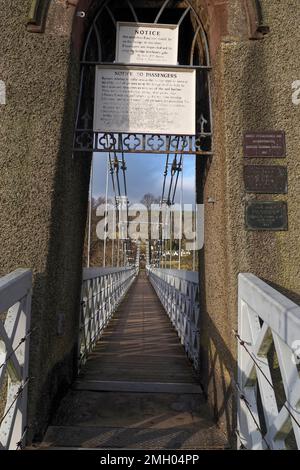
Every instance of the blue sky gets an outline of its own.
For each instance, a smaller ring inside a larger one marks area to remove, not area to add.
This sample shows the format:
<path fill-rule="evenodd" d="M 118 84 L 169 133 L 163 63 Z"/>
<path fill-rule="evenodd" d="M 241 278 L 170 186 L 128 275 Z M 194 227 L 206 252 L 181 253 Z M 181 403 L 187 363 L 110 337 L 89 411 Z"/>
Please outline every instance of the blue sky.
<path fill-rule="evenodd" d="M 130 154 L 126 156 L 127 170 L 127 176 L 128 196 L 131 203 L 140 201 L 145 193 L 151 193 L 160 198 L 162 191 L 163 179 L 163 175 L 166 159 L 166 155 Z M 195 156 L 187 154 L 184 158 L 184 169 L 183 200 L 184 203 L 193 203 L 195 199 Z M 94 170 L 93 197 L 105 196 L 106 166 L 107 154 L 94 154 L 94 162 L 93 166 Z M 111 197 L 113 193 L 110 178 L 109 181 L 109 196 Z M 176 202 L 179 202 L 180 186 L 180 180 L 178 186 Z"/>

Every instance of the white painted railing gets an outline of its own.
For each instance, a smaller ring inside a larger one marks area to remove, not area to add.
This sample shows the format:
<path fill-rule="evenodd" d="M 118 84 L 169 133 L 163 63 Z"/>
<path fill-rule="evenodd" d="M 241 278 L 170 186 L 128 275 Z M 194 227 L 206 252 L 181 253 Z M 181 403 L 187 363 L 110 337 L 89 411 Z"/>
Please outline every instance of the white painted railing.
<path fill-rule="evenodd" d="M 29 346 L 30 328 L 31 304 L 32 275 L 31 271 L 20 269 L 0 279 L 0 412 L 0 450 L 14 450 L 22 448 L 26 440 L 27 424 L 27 394 L 29 378 L 28 373 Z"/>
<path fill-rule="evenodd" d="M 236 335 L 238 342 L 238 380 L 237 387 L 239 391 L 238 408 L 238 446 L 249 449 L 284 449 L 292 447 L 300 449 L 300 381 L 299 377 L 300 331 L 300 309 L 297 305 L 252 274 L 240 274 L 239 279 L 239 329 Z M 279 386 L 282 394 L 279 400 Z M 273 373 L 274 367 L 275 356 L 275 374 Z"/>
<path fill-rule="evenodd" d="M 194 365 L 195 369 L 199 369 L 200 332 L 199 284 L 198 273 L 189 271 L 152 268 L 147 267 L 147 270 L 150 280 L 170 319 L 177 332 L 189 358 Z"/>
<path fill-rule="evenodd" d="M 87 357 L 94 347 L 118 306 L 124 297 L 137 275 L 138 271 L 136 267 L 116 268 L 86 268 L 83 272 L 83 279 L 81 301 L 81 316 L 79 346 L 79 368 L 86 362 Z"/>

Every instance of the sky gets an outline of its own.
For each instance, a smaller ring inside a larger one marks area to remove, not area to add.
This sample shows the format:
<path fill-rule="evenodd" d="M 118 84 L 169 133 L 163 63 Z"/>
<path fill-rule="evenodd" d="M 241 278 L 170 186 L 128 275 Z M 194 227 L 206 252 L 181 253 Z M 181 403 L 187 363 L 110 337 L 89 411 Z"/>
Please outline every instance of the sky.
<path fill-rule="evenodd" d="M 127 177 L 128 197 L 130 203 L 140 202 L 144 194 L 151 193 L 160 199 L 162 193 L 163 179 L 163 175 L 166 159 L 166 155 L 130 154 L 125 155 L 127 166 Z M 105 195 L 107 156 L 105 153 L 94 154 L 93 173 L 93 197 L 97 198 Z M 195 156 L 191 155 L 184 156 L 183 203 L 190 204 L 195 201 Z M 181 184 L 179 180 L 175 203 L 180 201 L 180 192 Z M 110 177 L 109 180 L 109 197 L 112 197 L 113 193 Z"/>

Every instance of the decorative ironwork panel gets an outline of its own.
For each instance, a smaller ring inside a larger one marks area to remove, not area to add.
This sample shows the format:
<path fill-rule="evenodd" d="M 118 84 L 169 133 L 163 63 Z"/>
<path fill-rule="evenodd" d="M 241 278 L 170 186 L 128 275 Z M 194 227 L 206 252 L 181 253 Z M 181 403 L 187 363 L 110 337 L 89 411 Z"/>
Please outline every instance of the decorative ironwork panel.
<path fill-rule="evenodd" d="M 74 143 L 74 152 L 81 152 L 159 154 L 185 154 L 212 155 L 212 121 L 210 97 L 210 62 L 207 37 L 203 26 L 189 0 L 170 2 L 162 0 L 158 4 L 157 8 L 150 9 L 143 9 L 142 1 L 139 8 L 129 0 L 117 2 L 107 0 L 102 3 L 94 17 L 89 30 L 83 52 L 80 86 L 80 97 L 78 105 Z M 185 37 L 184 41 L 179 41 L 178 68 L 187 67 L 197 68 L 196 117 L 197 136 L 192 137 L 183 135 L 179 136 L 140 134 L 113 134 L 93 132 L 93 106 L 95 83 L 95 69 L 97 65 L 104 65 L 115 64 L 116 38 L 116 31 L 117 23 L 126 21 L 151 23 L 149 16 L 153 12 L 153 25 L 161 22 L 165 24 L 177 24 L 180 30 L 180 37 Z"/>
<path fill-rule="evenodd" d="M 160 135 L 138 134 L 119 134 L 95 133 L 91 130 L 80 129 L 75 132 L 75 146 L 73 150 L 83 152 L 114 153 L 122 153 L 129 154 L 133 153 L 146 154 L 187 154 L 210 155 L 211 153 L 207 148 L 206 142 L 211 134 L 205 134 L 197 136 L 180 136 Z"/>

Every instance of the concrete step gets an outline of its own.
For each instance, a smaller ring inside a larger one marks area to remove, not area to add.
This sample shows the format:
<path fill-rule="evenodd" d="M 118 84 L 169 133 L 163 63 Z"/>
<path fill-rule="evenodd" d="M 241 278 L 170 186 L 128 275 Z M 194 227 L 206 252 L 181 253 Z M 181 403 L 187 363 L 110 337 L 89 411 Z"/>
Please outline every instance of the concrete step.
<path fill-rule="evenodd" d="M 226 440 L 222 433 L 213 425 L 200 428 L 196 427 L 174 427 L 165 429 L 143 428 L 130 428 L 87 426 L 53 426 L 49 427 L 43 442 L 39 449 L 49 449 L 53 448 L 58 449 L 74 448 L 81 449 L 132 449 L 155 450 L 171 449 L 194 450 L 223 450 L 227 448 Z"/>

